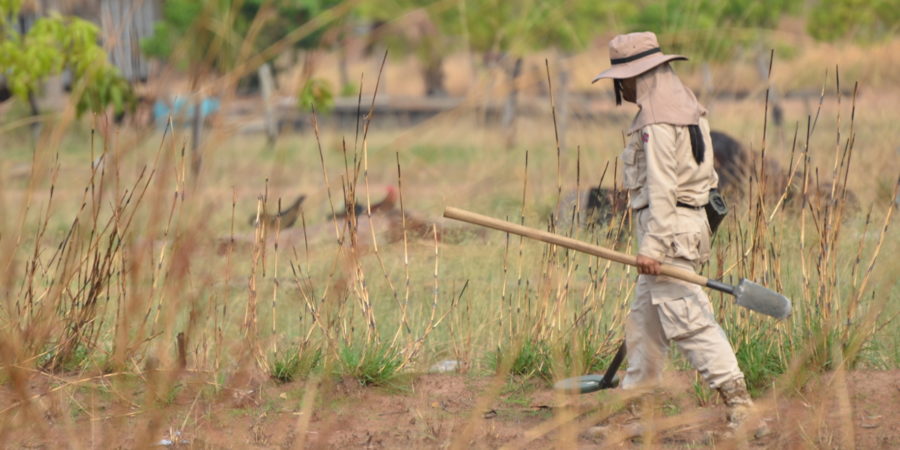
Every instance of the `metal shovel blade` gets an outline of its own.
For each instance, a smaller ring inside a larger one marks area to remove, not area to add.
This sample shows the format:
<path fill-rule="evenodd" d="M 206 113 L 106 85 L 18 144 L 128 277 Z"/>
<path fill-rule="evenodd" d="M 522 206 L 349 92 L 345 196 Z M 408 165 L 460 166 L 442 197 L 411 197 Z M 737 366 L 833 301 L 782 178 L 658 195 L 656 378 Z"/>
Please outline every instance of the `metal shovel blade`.
<path fill-rule="evenodd" d="M 791 302 L 787 297 L 746 279 L 741 279 L 739 284 L 735 288 L 733 292 L 736 298 L 737 304 L 749 309 L 780 319 L 786 318 L 790 316 L 792 311 L 792 306 Z"/>
<path fill-rule="evenodd" d="M 604 382 L 604 375 L 587 375 L 564 379 L 559 381 L 554 384 L 554 389 L 573 394 L 581 394 L 594 392 L 599 390 L 617 387 L 619 383 L 618 377 L 614 377 L 609 384 Z"/>

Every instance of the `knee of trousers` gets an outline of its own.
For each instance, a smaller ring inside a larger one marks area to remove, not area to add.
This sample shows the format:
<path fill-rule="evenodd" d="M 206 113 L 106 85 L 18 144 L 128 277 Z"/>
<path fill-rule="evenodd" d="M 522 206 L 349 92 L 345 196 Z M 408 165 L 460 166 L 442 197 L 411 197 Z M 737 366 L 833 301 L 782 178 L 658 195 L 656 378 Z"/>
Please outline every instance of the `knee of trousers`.
<path fill-rule="evenodd" d="M 696 331 L 687 336 L 674 340 L 679 349 L 689 361 L 694 368 L 698 370 L 703 378 L 711 388 L 716 388 L 726 382 L 743 376 L 732 348 L 730 344 L 719 326 L 713 325 Z"/>

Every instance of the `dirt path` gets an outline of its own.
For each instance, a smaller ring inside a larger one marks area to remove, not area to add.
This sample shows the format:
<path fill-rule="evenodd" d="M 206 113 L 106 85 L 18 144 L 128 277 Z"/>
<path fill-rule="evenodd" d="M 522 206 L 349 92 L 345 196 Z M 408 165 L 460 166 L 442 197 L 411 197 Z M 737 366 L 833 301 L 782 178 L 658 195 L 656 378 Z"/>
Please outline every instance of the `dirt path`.
<path fill-rule="evenodd" d="M 284 448 L 311 447 L 352 448 L 445 448 L 455 444 L 463 448 L 601 448 L 636 448 L 648 444 L 669 448 L 718 446 L 731 447 L 735 443 L 714 437 L 724 429 L 724 408 L 713 399 L 704 407 L 699 406 L 691 384 L 692 375 L 682 373 L 672 377 L 674 381 L 653 410 L 656 430 L 642 439 L 630 440 L 617 439 L 615 433 L 630 416 L 623 404 L 622 390 L 575 396 L 561 395 L 536 382 L 516 384 L 487 377 L 430 374 L 418 376 L 395 388 L 365 388 L 350 380 L 314 386 L 300 382 L 280 384 L 265 381 L 256 392 L 223 390 L 212 394 L 201 384 L 186 384 L 153 411 L 139 408 L 115 389 L 100 390 L 83 387 L 63 396 L 49 383 L 34 382 L 30 387 L 33 395 L 44 390 L 51 392 L 34 401 L 43 412 L 40 418 L 16 408 L 3 414 L 0 438 L 4 448 L 134 448 L 151 422 L 155 424 L 153 442 L 172 448 Z M 758 399 L 758 404 L 770 408 L 766 414 L 772 434 L 751 444 L 758 448 L 900 448 L 900 370 L 888 371 L 860 371 L 827 375 L 807 384 L 797 394 L 776 399 L 769 396 Z M 614 435 L 603 438 L 591 437 L 585 430 L 599 423 L 609 425 Z M 6 387 L 0 397 L 2 409 L 12 405 L 15 395 Z M 316 390 L 316 400 L 310 402 L 307 394 Z M 136 390 L 132 398 L 140 398 Z"/>

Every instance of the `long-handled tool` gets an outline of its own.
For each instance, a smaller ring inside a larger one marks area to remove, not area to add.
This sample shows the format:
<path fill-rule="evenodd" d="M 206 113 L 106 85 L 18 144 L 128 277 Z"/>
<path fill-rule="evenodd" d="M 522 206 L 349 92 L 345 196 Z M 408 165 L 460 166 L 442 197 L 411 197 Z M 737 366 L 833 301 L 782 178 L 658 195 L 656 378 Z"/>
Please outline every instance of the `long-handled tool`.
<path fill-rule="evenodd" d="M 788 298 L 751 281 L 742 278 L 738 285 L 734 286 L 708 278 L 685 269 L 663 264 L 661 268 L 661 274 L 730 294 L 734 296 L 738 305 L 782 320 L 790 316 L 792 307 Z M 447 207 L 444 212 L 445 217 L 507 232 L 538 240 L 636 267 L 636 257 L 560 235 L 519 225 L 452 207 Z"/>

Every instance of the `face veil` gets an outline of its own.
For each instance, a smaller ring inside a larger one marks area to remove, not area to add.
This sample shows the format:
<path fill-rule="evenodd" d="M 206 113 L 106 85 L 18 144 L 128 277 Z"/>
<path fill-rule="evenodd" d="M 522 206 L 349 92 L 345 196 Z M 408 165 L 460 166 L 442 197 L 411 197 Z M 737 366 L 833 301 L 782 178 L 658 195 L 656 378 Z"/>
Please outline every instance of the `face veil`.
<path fill-rule="evenodd" d="M 619 79 L 613 79 L 614 88 L 616 105 L 618 106 L 622 104 L 622 81 Z"/>
<path fill-rule="evenodd" d="M 680 80 L 669 65 L 665 63 L 636 77 L 636 100 L 639 110 L 628 132 L 630 134 L 650 124 L 662 123 L 679 126 L 698 125 L 700 117 L 706 115 L 706 110 L 697 100 L 693 93 Z"/>

